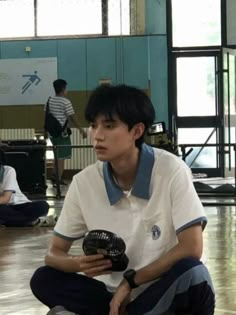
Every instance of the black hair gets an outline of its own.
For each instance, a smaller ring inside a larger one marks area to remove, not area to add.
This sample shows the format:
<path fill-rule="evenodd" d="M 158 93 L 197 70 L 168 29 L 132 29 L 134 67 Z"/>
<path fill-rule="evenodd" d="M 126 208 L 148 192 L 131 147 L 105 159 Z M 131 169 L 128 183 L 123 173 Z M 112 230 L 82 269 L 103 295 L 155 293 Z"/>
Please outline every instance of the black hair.
<path fill-rule="evenodd" d="M 64 90 L 66 89 L 67 83 L 65 80 L 61 79 L 58 79 L 54 81 L 53 84 L 54 89 L 56 94 L 58 94 Z"/>
<path fill-rule="evenodd" d="M 141 122 L 145 125 L 145 131 L 141 137 L 136 140 L 136 146 L 140 147 L 144 140 L 145 133 L 149 127 L 153 124 L 155 117 L 155 111 L 152 103 L 150 99 L 145 92 L 137 88 L 125 85 L 121 85 L 114 86 L 108 85 L 102 85 L 96 88 L 92 93 L 89 99 L 85 109 L 85 119 L 89 122 L 94 122 L 97 116 L 101 114 L 107 118 L 112 120 L 117 115 L 119 119 L 123 122 L 128 125 L 128 130 L 131 130 L 134 125 Z"/>
<path fill-rule="evenodd" d="M 3 165 L 7 164 L 6 163 L 6 160 L 4 151 L 1 149 L 0 150 L 0 166 Z"/>

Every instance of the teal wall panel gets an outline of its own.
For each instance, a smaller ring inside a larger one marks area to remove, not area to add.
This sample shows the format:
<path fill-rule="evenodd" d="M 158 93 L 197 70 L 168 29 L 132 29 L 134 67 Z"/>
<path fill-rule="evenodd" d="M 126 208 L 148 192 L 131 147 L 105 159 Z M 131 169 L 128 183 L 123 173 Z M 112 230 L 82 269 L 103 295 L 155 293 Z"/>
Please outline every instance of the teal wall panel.
<path fill-rule="evenodd" d="M 28 42 L 26 41 L 9 41 L 5 42 L 2 42 L 1 49 L 1 59 L 8 59 L 23 58 L 27 58 L 28 56 L 26 52 L 25 51 L 25 46 L 28 46 Z"/>
<path fill-rule="evenodd" d="M 68 82 L 68 90 L 83 91 L 87 89 L 86 84 L 87 79 L 86 62 L 86 39 L 67 39 L 58 41 L 58 52 L 57 56 L 58 60 L 58 77 L 63 78 Z"/>
<path fill-rule="evenodd" d="M 24 58 L 35 58 L 52 57 L 56 57 L 57 55 L 57 41 L 55 40 L 31 40 L 27 41 L 10 41 L 2 42 L 1 45 L 1 59 Z M 31 48 L 31 52 L 29 53 L 24 51 L 26 46 L 30 46 Z"/>
<path fill-rule="evenodd" d="M 95 88 L 99 84 L 99 80 L 103 78 L 111 78 L 114 85 L 117 81 L 116 68 L 116 44 L 114 38 L 101 38 L 99 39 L 91 39 L 87 40 L 87 89 L 90 90 Z"/>
<path fill-rule="evenodd" d="M 116 54 L 116 79 L 117 84 L 121 84 L 124 83 L 124 57 L 123 44 L 123 40 L 121 37 L 117 37 L 116 40 L 115 44 Z"/>
<path fill-rule="evenodd" d="M 29 53 L 26 52 L 25 54 L 31 58 L 40 58 L 57 57 L 57 40 L 30 40 L 32 41 L 27 41 L 25 42 L 25 46 L 30 46 L 31 48 L 31 52 Z"/>
<path fill-rule="evenodd" d="M 156 112 L 156 119 L 159 121 L 164 121 L 168 124 L 168 91 L 167 87 L 168 77 L 167 79 L 168 72 L 167 49 L 167 40 L 165 36 L 150 36 L 149 40 L 150 62 L 150 80 L 151 98 L 155 108 Z"/>
<path fill-rule="evenodd" d="M 68 91 L 91 91 L 99 84 L 99 80 L 103 78 L 110 78 L 113 84 L 125 83 L 131 85 L 147 90 L 150 88 L 151 98 L 156 110 L 157 120 L 164 120 L 167 124 L 168 118 L 167 67 L 167 40 L 165 35 L 135 36 L 105 38 L 69 39 L 14 41 L 10 41 L 0 42 L 0 55 L 2 59 L 19 58 L 30 58 L 57 57 L 58 63 L 58 76 L 68 81 Z M 26 45 L 31 47 L 31 52 L 26 54 L 25 50 Z"/>
<path fill-rule="evenodd" d="M 124 83 L 131 85 L 141 88 L 146 89 L 148 88 L 148 60 L 149 56 L 148 55 L 147 36 L 142 36 L 140 37 L 124 37 L 122 41 L 123 41 L 122 47 L 123 55 L 123 61 Z"/>
<path fill-rule="evenodd" d="M 145 3 L 146 9 L 145 14 L 146 28 L 145 33 L 148 34 L 166 34 L 166 0 L 146 0 Z"/>

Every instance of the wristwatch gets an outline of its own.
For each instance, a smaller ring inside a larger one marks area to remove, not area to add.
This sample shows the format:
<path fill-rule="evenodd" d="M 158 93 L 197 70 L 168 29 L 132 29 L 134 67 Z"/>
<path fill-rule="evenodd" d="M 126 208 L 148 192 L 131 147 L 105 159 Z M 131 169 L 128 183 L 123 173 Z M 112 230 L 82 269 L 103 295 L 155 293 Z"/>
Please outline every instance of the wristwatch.
<path fill-rule="evenodd" d="M 134 269 L 130 269 L 126 271 L 123 275 L 123 276 L 127 281 L 131 289 L 136 288 L 139 286 L 135 283 L 134 278 L 136 274 L 136 271 Z"/>

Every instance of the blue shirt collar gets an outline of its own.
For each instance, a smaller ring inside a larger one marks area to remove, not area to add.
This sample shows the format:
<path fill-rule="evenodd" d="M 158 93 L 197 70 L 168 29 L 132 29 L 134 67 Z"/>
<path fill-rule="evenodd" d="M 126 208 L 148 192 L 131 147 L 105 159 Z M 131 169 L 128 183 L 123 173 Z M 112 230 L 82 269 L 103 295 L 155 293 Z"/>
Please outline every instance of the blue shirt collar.
<path fill-rule="evenodd" d="M 154 152 L 153 148 L 145 144 L 143 144 L 141 149 L 138 168 L 136 178 L 132 189 L 131 194 L 137 197 L 148 200 L 150 196 L 149 194 L 149 190 L 152 172 L 153 167 L 154 163 Z M 122 190 L 116 183 L 114 179 L 112 174 L 112 170 L 111 166 L 109 162 L 103 162 L 103 172 L 106 190 L 111 205 L 113 205 L 117 202 L 122 198 L 124 194 Z"/>

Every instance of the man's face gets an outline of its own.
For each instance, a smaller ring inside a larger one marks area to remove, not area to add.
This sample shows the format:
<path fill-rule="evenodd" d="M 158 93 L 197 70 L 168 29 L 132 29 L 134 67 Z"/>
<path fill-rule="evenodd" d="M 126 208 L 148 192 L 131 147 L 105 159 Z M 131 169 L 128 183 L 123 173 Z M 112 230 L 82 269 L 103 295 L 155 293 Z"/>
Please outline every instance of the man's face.
<path fill-rule="evenodd" d="M 135 144 L 135 140 L 142 135 L 138 135 L 137 130 L 139 124 L 135 125 L 131 130 L 128 130 L 128 126 L 115 116 L 112 120 L 108 119 L 103 115 L 98 115 L 94 122 L 90 123 L 90 127 L 89 129 L 92 142 L 98 159 L 102 161 L 114 162 L 117 160 L 125 158 L 126 155 L 132 153 L 132 150 L 136 150 Z"/>

